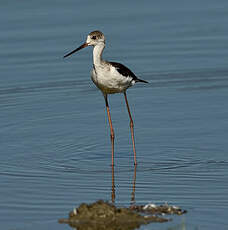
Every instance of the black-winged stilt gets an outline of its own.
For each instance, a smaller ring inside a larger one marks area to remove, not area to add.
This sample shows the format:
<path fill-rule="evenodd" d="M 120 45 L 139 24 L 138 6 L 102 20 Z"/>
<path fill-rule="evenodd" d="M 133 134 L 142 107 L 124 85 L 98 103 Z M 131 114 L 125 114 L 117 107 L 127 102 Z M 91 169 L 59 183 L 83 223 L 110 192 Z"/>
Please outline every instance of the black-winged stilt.
<path fill-rule="evenodd" d="M 91 76 L 92 80 L 97 87 L 101 90 L 104 96 L 110 127 L 111 140 L 112 146 L 112 167 L 114 164 L 114 131 L 111 119 L 110 111 L 108 101 L 108 94 L 123 93 L 125 100 L 127 108 L 129 114 L 130 122 L 131 135 L 132 139 L 134 156 L 134 164 L 137 165 L 136 156 L 135 144 L 134 135 L 134 128 L 133 121 L 130 110 L 127 98 L 126 91 L 129 87 L 133 86 L 136 82 L 140 82 L 149 83 L 136 77 L 132 71 L 122 64 L 114 62 L 109 62 L 102 59 L 102 53 L 105 47 L 105 38 L 102 32 L 98 31 L 92 31 L 87 37 L 86 42 L 76 49 L 69 53 L 64 56 L 64 58 L 67 57 L 85 47 L 90 46 L 94 46 L 93 53 L 93 67 Z"/>

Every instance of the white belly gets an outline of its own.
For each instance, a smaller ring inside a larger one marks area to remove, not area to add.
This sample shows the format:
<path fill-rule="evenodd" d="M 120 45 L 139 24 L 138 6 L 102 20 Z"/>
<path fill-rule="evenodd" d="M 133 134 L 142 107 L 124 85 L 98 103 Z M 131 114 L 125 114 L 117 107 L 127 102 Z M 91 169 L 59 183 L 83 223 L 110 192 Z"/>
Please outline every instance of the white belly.
<path fill-rule="evenodd" d="M 107 94 L 120 93 L 124 92 L 124 91 L 135 83 L 135 81 L 130 77 L 126 77 L 119 74 L 118 71 L 116 71 L 114 67 L 111 66 L 99 67 L 96 66 L 96 68 L 92 70 L 91 76 L 92 80 L 94 83 L 102 92 Z"/>

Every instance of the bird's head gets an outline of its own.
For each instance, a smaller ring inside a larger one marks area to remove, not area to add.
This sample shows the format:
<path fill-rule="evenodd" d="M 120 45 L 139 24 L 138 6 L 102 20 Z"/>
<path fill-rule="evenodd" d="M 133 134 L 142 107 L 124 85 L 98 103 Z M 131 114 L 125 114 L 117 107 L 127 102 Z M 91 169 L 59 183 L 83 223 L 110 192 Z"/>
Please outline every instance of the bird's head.
<path fill-rule="evenodd" d="M 90 33 L 87 37 L 86 43 L 90 46 L 90 45 L 95 46 L 101 43 L 105 43 L 105 38 L 102 32 L 98 31 L 94 31 Z"/>
<path fill-rule="evenodd" d="M 69 53 L 64 56 L 64 58 L 67 57 L 83 48 L 87 47 L 88 46 L 95 46 L 100 44 L 104 45 L 105 43 L 105 38 L 102 32 L 98 31 L 94 31 L 92 32 L 88 35 L 85 43 L 80 46 L 76 49 Z"/>

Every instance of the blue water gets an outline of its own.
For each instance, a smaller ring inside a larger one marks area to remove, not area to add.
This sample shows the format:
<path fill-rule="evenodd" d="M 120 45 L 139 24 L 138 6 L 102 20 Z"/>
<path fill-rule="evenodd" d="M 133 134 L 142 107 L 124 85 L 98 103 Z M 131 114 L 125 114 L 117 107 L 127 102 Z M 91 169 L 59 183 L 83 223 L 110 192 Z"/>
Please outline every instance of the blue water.
<path fill-rule="evenodd" d="M 0 221 L 1 229 L 70 229 L 70 227 L 58 224 L 57 220 L 68 215 L 69 211 L 82 202 L 93 202 L 99 199 L 114 200 L 117 205 L 129 206 L 133 202 L 140 204 L 151 202 L 159 204 L 166 202 L 179 206 L 188 211 L 186 215 L 174 218 L 172 222 L 141 227 L 141 229 L 227 229 L 228 193 L 228 66 L 228 44 L 227 40 L 228 2 L 224 0 L 219 1 L 149 1 L 96 1 L 25 1 L 2 1 L 0 5 L 1 30 L 0 43 L 0 112 Z M 113 95 L 109 97 L 112 118 L 116 136 L 115 173 L 112 179 L 111 158 L 111 151 L 108 122 L 103 97 L 90 80 L 90 72 L 92 65 L 91 47 L 85 49 L 64 60 L 63 55 L 82 44 L 85 40 L 88 33 L 99 28 L 105 35 L 107 40 L 104 55 L 106 59 L 120 62 L 128 66 L 138 76 L 151 84 L 138 84 L 128 90 L 128 97 L 135 124 L 135 129 L 137 156 L 139 165 L 134 173 L 133 158 L 128 115 L 123 95 Z"/>

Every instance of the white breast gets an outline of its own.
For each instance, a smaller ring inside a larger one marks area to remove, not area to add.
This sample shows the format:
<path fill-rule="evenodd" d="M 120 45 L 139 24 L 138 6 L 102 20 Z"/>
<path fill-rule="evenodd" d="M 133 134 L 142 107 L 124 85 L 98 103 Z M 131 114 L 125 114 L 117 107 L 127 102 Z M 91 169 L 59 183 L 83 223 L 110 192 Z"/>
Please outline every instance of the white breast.
<path fill-rule="evenodd" d="M 111 65 L 107 63 L 103 63 L 103 64 L 98 66 L 94 66 L 91 76 L 92 80 L 97 87 L 104 93 L 110 94 L 115 93 L 119 93 L 123 92 L 128 88 L 133 85 L 134 85 L 135 81 L 130 77 L 126 77 L 122 75 Z"/>

